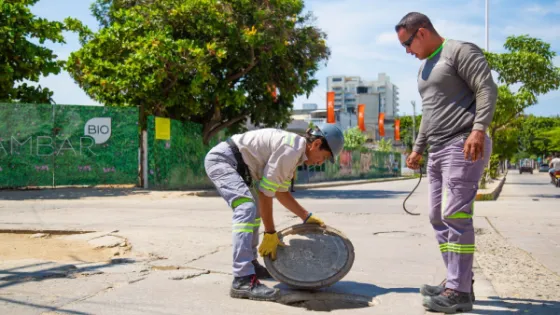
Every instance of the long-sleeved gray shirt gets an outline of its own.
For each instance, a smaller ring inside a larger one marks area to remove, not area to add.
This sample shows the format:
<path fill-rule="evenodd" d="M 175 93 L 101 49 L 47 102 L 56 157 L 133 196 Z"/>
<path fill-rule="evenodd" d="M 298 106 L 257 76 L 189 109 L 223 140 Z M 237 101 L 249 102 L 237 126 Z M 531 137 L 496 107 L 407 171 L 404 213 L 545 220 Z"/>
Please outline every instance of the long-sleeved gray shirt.
<path fill-rule="evenodd" d="M 462 137 L 467 137 L 472 130 L 486 131 L 493 118 L 497 96 L 497 86 L 492 77 L 491 70 L 483 53 L 475 44 L 450 39 L 445 41 L 441 49 L 426 60 L 419 69 L 418 78 L 418 87 L 422 100 L 423 113 L 418 135 L 413 150 L 421 154 L 429 143 L 430 151 L 434 151 Z"/>

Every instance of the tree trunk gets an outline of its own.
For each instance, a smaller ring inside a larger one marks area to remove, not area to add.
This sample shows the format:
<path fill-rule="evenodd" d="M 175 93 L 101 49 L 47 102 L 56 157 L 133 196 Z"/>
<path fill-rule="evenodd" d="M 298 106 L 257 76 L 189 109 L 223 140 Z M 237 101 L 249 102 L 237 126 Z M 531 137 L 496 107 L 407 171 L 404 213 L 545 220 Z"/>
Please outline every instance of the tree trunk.
<path fill-rule="evenodd" d="M 245 119 L 247 115 L 241 115 L 224 122 L 216 123 L 212 121 L 208 122 L 209 123 L 204 124 L 203 131 L 203 143 L 204 145 L 208 145 L 211 139 L 222 130 L 235 124 Z"/>

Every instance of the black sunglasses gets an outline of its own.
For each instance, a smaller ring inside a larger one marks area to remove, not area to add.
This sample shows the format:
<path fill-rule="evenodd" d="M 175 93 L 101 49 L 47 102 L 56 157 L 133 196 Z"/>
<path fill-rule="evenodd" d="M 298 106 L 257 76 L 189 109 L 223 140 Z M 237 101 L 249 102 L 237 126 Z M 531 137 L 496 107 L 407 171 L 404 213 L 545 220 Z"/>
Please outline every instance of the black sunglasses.
<path fill-rule="evenodd" d="M 419 28 L 417 29 L 416 29 L 413 33 L 406 41 L 401 43 L 404 47 L 409 47 L 411 44 L 420 28 Z"/>

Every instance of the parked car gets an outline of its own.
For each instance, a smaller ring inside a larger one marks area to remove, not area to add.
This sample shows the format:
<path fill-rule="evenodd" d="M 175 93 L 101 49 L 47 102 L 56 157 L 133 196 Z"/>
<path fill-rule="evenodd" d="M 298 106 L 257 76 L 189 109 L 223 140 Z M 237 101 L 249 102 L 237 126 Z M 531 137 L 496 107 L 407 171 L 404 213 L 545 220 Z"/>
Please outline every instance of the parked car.
<path fill-rule="evenodd" d="M 541 164 L 539 168 L 539 172 L 548 172 L 549 170 L 549 165 L 547 164 Z"/>
<path fill-rule="evenodd" d="M 525 159 L 525 160 L 520 161 L 519 169 L 519 173 L 522 174 L 524 172 L 533 174 L 533 161 L 529 159 Z"/>

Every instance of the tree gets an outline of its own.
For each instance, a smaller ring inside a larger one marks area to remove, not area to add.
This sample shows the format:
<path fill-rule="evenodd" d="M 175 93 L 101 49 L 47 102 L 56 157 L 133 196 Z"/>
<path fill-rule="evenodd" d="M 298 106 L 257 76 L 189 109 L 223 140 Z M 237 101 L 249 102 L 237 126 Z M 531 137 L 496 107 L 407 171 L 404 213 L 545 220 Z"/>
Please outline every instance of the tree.
<path fill-rule="evenodd" d="M 557 127 L 560 127 L 560 118 L 548 117 L 539 117 L 532 115 L 528 115 L 521 118 L 518 130 L 519 130 L 519 144 L 520 150 L 526 152 L 531 155 L 541 156 L 549 154 L 553 150 L 550 146 L 552 145 L 554 138 L 549 136 L 547 132 L 552 130 Z"/>
<path fill-rule="evenodd" d="M 392 140 L 390 139 L 383 138 L 378 142 L 378 146 L 377 150 L 381 152 L 389 152 L 393 151 L 393 147 Z"/>
<path fill-rule="evenodd" d="M 412 119 L 413 115 L 410 116 L 403 116 L 399 117 L 400 121 L 400 133 L 401 141 L 405 146 L 407 151 L 411 153 L 414 143 L 412 130 L 414 125 Z M 418 135 L 419 128 L 422 116 L 418 114 L 415 118 L 415 134 Z"/>
<path fill-rule="evenodd" d="M 46 76 L 59 73 L 65 61 L 59 61 L 53 51 L 41 45 L 47 40 L 56 43 L 65 43 L 62 32 L 66 28 L 63 23 L 49 21 L 31 14 L 30 7 L 40 0 L 0 0 L 0 102 L 52 103 L 53 92 L 46 88 L 29 85 L 23 81 L 38 82 L 41 75 Z M 39 44 L 33 43 L 32 40 L 38 41 Z"/>
<path fill-rule="evenodd" d="M 318 82 L 314 77 L 320 63 L 328 59 L 329 51 L 325 42 L 326 35 L 312 24 L 312 14 L 303 14 L 303 0 L 252 1 L 235 0 L 98 0 L 91 8 L 102 28 L 95 34 L 81 25 L 74 25 L 75 30 L 80 31 L 83 48 L 71 54 L 66 67 L 72 77 L 90 97 L 109 106 L 140 106 L 142 114 L 164 116 L 176 119 L 193 121 L 203 125 L 203 138 L 206 143 L 221 130 L 241 124 L 248 118 L 257 125 L 285 127 L 289 121 L 294 99 L 301 94 L 309 95 Z"/>
<path fill-rule="evenodd" d="M 540 131 L 539 135 L 546 138 L 550 140 L 550 141 L 547 146 L 547 154 L 553 153 L 555 153 L 553 152 L 560 153 L 560 126 L 559 126 L 547 131 Z"/>
<path fill-rule="evenodd" d="M 509 36 L 506 40 L 504 47 L 509 52 L 503 53 L 496 53 L 484 52 L 491 69 L 498 73 L 498 81 L 500 85 L 498 89 L 498 97 L 495 114 L 489 131 L 491 136 L 497 131 L 505 128 L 523 113 L 525 109 L 535 104 L 539 95 L 545 94 L 560 87 L 560 68 L 554 66 L 553 59 L 557 54 L 550 49 L 550 44 L 538 39 L 523 35 L 519 36 Z M 509 88 L 514 85 L 519 85 L 518 91 L 514 92 Z"/>
<path fill-rule="evenodd" d="M 493 152 L 500 152 L 502 160 L 511 153 L 512 139 L 507 137 L 508 131 L 512 130 L 511 126 L 523 113 L 525 109 L 535 104 L 538 96 L 556 89 L 560 86 L 560 68 L 554 66 L 553 59 L 557 54 L 550 49 L 550 44 L 538 39 L 524 35 L 519 36 L 509 36 L 506 40 L 504 47 L 508 52 L 504 53 L 496 53 L 484 52 L 491 69 L 498 73 L 498 95 L 494 117 L 488 131 L 490 136 L 493 140 Z M 497 166 L 496 160 L 497 155 L 493 154 L 485 171 L 484 181 L 491 174 L 495 174 Z M 496 141 L 498 133 L 502 133 L 501 138 L 508 141 Z M 517 91 L 510 90 L 513 85 L 519 86 Z"/>
<path fill-rule="evenodd" d="M 367 135 L 363 133 L 362 132 L 359 128 L 360 127 L 353 127 L 355 128 L 350 128 L 344 131 L 344 150 L 350 151 L 355 150 L 361 150 L 364 146 L 367 140 Z"/>

